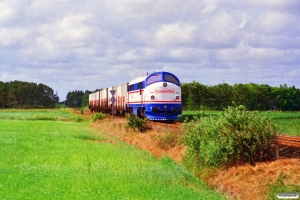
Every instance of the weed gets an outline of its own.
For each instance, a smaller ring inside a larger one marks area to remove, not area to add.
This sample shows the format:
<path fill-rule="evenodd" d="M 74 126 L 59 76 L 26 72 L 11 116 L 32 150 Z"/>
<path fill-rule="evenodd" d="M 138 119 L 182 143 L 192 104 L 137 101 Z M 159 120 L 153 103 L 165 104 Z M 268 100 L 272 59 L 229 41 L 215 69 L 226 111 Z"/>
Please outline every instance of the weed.
<path fill-rule="evenodd" d="M 76 122 L 83 122 L 84 120 L 84 118 L 80 116 L 76 116 L 74 120 Z"/>
<path fill-rule="evenodd" d="M 85 140 L 99 140 L 104 139 L 98 135 L 89 134 L 85 134 L 81 133 L 83 134 L 78 134 L 74 135 L 74 138 Z"/>
<path fill-rule="evenodd" d="M 154 138 L 157 142 L 158 146 L 163 149 L 167 150 L 171 148 L 176 146 L 179 142 L 179 136 L 177 134 L 167 133 L 169 134 L 161 135 L 160 135 Z"/>
<path fill-rule="evenodd" d="M 299 185 L 291 184 L 285 184 L 285 181 L 287 181 L 289 177 L 287 174 L 283 173 L 281 173 L 275 182 L 270 184 L 269 185 L 270 192 L 269 193 L 268 199 L 277 199 L 277 194 L 280 193 L 293 192 L 300 193 L 300 187 Z"/>
<path fill-rule="evenodd" d="M 108 114 L 100 113 L 95 113 L 92 117 L 92 122 L 96 122 L 95 121 L 104 119 L 108 117 Z"/>

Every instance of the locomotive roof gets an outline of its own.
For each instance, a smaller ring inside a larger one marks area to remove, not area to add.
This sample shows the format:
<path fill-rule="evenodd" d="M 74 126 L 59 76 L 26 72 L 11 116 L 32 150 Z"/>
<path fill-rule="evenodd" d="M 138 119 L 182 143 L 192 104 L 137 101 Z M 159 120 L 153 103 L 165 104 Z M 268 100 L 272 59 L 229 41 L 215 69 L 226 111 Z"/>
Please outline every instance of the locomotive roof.
<path fill-rule="evenodd" d="M 162 71 L 157 71 L 159 72 L 154 72 L 147 75 L 142 76 L 135 79 L 134 79 L 127 84 L 131 85 L 137 83 L 139 83 L 145 81 L 145 80 L 147 77 L 152 75 L 153 74 L 166 73 L 171 74 L 173 73 Z"/>

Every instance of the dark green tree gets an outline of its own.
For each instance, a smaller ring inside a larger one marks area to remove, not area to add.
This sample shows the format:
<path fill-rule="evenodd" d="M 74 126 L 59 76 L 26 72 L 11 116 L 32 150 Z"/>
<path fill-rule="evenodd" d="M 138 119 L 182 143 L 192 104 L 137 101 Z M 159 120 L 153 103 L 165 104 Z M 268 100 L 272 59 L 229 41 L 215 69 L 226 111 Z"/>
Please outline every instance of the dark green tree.
<path fill-rule="evenodd" d="M 84 92 L 80 90 L 76 90 L 74 91 L 68 92 L 66 99 L 65 104 L 70 107 L 81 107 L 82 105 L 82 101 L 84 94 Z"/>
<path fill-rule="evenodd" d="M 207 109 L 214 110 L 222 110 L 222 109 L 232 105 L 233 102 L 235 106 L 236 105 L 244 105 L 250 110 L 268 110 L 277 109 L 289 111 L 300 110 L 300 89 L 297 89 L 295 86 L 289 87 L 285 84 L 279 86 L 281 87 L 272 87 L 266 84 L 257 84 L 253 83 L 245 84 L 236 84 L 231 86 L 226 83 L 221 84 L 213 86 L 206 86 L 194 81 L 190 83 L 181 83 L 182 97 L 182 103 L 183 109 L 194 110 L 203 110 Z"/>
<path fill-rule="evenodd" d="M 6 83 L 5 83 L 1 81 L 0 82 L 0 108 L 4 108 L 7 100 L 7 87 Z"/>
<path fill-rule="evenodd" d="M 93 93 L 92 92 L 88 90 L 86 90 L 82 98 L 82 106 L 88 106 L 89 100 L 89 94 Z"/>
<path fill-rule="evenodd" d="M 1 82 L 0 85 L 0 99 L 1 107 L 24 108 L 47 107 L 54 107 L 59 100 L 58 95 L 54 93 L 52 88 L 46 85 L 40 83 L 40 84 L 25 82 L 15 80 L 17 81 L 13 81 L 5 83 Z"/>

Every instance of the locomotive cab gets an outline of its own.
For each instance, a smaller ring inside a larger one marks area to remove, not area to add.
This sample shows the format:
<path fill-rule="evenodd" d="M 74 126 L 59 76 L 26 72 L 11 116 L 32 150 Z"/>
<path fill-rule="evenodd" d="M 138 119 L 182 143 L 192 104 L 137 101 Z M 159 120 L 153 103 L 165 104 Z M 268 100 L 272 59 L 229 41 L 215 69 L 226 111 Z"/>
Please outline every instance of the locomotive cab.
<path fill-rule="evenodd" d="M 178 78 L 174 75 L 168 72 L 155 72 L 147 76 L 141 77 L 132 81 L 128 85 L 128 112 L 134 115 L 142 117 L 146 117 L 152 120 L 178 120 L 178 115 L 180 115 L 182 111 L 181 104 L 181 95 L 180 82 Z"/>

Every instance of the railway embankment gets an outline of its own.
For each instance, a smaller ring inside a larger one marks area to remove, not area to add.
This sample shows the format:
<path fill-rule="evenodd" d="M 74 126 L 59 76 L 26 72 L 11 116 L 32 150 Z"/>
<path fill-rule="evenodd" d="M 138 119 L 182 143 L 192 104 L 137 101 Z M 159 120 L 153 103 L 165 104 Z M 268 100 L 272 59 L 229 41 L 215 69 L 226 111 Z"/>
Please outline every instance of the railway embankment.
<path fill-rule="evenodd" d="M 260 162 L 253 165 L 248 164 L 233 166 L 227 169 L 219 169 L 207 176 L 205 180 L 210 187 L 216 188 L 225 193 L 230 197 L 234 199 L 266 199 L 276 195 L 279 191 L 278 188 L 287 192 L 297 189 L 295 186 L 300 185 L 300 149 L 298 146 L 300 137 L 294 137 L 279 135 L 276 140 L 279 154 L 278 161 L 275 155 L 272 161 L 264 162 Z M 144 133 L 142 133 L 126 129 L 126 118 L 115 117 L 113 121 L 109 119 L 92 123 L 92 126 L 100 130 L 129 144 L 134 145 L 151 153 L 158 159 L 164 156 L 168 156 L 177 162 L 182 164 L 186 149 L 181 143 L 180 138 L 183 133 L 180 128 L 181 123 L 166 124 L 159 122 L 151 122 L 151 128 Z"/>

